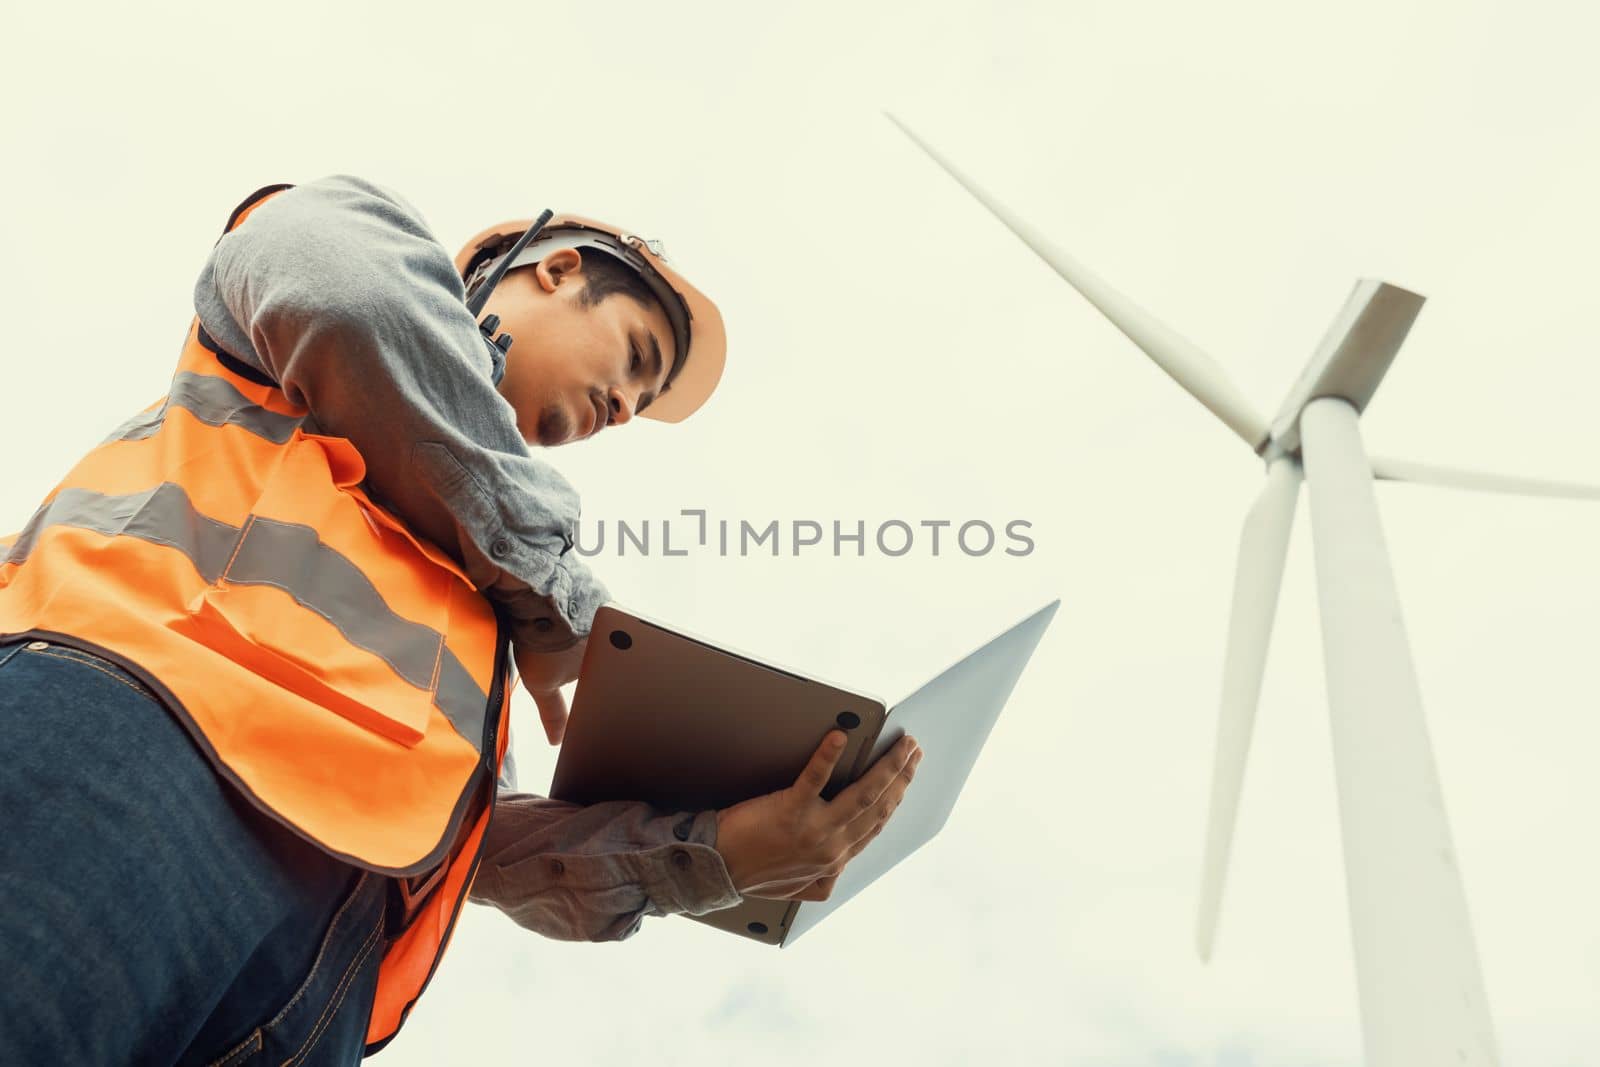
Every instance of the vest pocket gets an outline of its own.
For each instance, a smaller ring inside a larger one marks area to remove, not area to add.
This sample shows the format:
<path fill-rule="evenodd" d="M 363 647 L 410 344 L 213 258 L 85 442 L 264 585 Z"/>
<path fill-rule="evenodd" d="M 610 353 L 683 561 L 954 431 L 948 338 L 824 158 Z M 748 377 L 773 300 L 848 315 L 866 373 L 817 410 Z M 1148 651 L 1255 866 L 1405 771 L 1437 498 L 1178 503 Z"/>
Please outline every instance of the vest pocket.
<path fill-rule="evenodd" d="M 397 522 L 374 521 L 372 505 L 349 483 L 363 471 L 358 453 L 344 440 L 296 433 L 262 487 L 233 554 L 219 578 L 191 603 L 188 624 L 205 635 L 203 640 L 261 677 L 401 746 L 417 746 L 439 714 L 434 706 L 449 612 L 450 587 L 462 580 L 421 550 L 415 539 L 395 529 Z"/>
<path fill-rule="evenodd" d="M 192 608 L 188 623 L 203 642 L 262 678 L 365 729 L 406 747 L 416 746 L 425 736 L 432 710 L 432 688 L 419 688 L 396 676 L 396 670 L 381 657 L 353 645 L 334 625 L 300 607 L 278 589 L 262 586 L 236 585 L 210 588 Z"/>

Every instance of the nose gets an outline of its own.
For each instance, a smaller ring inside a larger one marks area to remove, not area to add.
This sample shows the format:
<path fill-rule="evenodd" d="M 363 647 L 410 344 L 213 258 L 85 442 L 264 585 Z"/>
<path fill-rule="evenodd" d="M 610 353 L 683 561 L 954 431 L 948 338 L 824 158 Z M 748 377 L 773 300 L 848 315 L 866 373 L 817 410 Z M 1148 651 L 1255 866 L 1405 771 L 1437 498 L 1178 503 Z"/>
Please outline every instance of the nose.
<path fill-rule="evenodd" d="M 621 425 L 630 421 L 633 416 L 635 408 L 635 398 L 630 396 L 619 387 L 612 387 L 609 391 L 607 399 L 610 416 L 608 425 Z"/>

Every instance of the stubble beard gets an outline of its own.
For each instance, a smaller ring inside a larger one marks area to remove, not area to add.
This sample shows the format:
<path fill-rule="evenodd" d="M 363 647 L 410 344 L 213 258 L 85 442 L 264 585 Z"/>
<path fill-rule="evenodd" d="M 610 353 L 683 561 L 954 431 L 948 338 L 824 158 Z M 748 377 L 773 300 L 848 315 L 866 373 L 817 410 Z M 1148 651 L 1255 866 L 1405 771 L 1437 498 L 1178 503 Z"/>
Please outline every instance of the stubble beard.
<path fill-rule="evenodd" d="M 552 404 L 542 409 L 538 416 L 536 426 L 536 437 L 542 446 L 551 447 L 565 443 L 572 434 L 572 423 L 565 409 L 558 405 Z"/>

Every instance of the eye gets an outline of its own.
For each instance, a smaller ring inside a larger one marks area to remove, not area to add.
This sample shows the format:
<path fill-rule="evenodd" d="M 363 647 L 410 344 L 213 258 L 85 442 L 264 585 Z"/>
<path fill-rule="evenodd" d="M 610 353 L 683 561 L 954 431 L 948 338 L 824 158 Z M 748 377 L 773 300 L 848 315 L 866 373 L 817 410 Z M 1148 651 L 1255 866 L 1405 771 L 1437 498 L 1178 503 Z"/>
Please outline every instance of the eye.
<path fill-rule="evenodd" d="M 643 365 L 642 355 L 637 345 L 630 342 L 630 350 L 629 369 L 632 374 L 636 375 L 641 372 Z"/>

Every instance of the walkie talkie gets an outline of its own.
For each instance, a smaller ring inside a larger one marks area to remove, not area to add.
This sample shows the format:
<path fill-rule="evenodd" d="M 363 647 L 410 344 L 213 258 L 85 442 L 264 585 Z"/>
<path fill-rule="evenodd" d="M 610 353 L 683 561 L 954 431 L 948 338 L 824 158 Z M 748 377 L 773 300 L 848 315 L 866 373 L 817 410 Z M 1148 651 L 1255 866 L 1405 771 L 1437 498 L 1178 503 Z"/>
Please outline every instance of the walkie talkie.
<path fill-rule="evenodd" d="M 466 306 L 475 319 L 480 314 L 492 293 L 518 255 L 538 235 L 553 216 L 553 212 L 546 208 L 517 240 L 492 271 L 467 299 Z M 497 333 L 501 318 L 491 314 L 479 321 L 479 333 L 489 348 L 492 362 L 491 379 L 497 385 L 504 373 L 506 355 L 513 342 L 513 337 L 505 333 Z"/>

